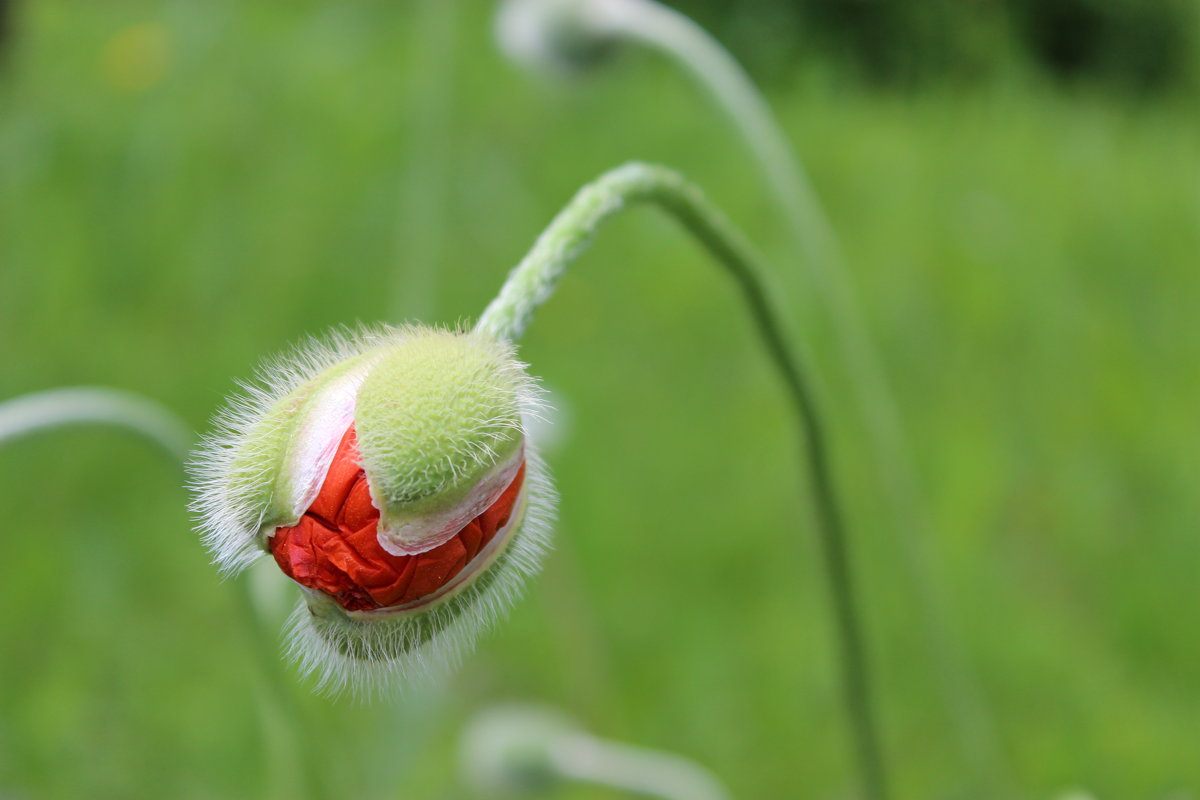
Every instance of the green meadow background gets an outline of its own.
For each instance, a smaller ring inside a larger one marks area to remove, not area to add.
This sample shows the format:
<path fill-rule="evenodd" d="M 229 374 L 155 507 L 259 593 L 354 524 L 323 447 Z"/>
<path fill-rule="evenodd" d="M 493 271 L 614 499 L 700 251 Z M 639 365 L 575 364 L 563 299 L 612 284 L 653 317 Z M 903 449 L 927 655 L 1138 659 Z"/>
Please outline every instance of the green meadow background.
<path fill-rule="evenodd" d="M 766 253 L 806 354 L 819 374 L 862 593 L 886 749 L 899 798 L 1051 798 L 1082 788 L 1099 800 L 1200 799 L 1200 140 L 1196 99 L 1181 90 L 1145 94 L 1048 81 L 1017 57 L 985 79 L 873 88 L 836 64 L 812 58 L 759 77 L 826 205 L 847 255 L 904 423 L 929 525 L 918 533 L 928 585 L 914 581 L 908 532 L 886 502 L 827 316 L 740 140 L 692 83 L 660 58 L 636 51 L 577 81 L 544 81 L 509 64 L 493 45 L 490 3 L 30 1 L 19 8 L 0 86 L 0 399 L 61 385 L 104 384 L 139 391 L 172 407 L 197 431 L 259 360 L 336 325 L 414 319 L 451 325 L 475 318 L 543 226 L 582 183 L 631 158 L 667 163 L 694 178 Z M 151 445 L 111 429 L 68 429 L 20 440 L 0 452 L 0 798 L 304 797 L 306 764 L 335 798 L 465 798 L 456 743 L 472 715 L 500 701 L 548 704 L 606 737 L 680 753 L 711 767 L 740 799 L 855 797 L 824 587 L 790 412 L 730 282 L 661 214 L 638 209 L 606 228 L 535 320 L 520 349 L 558 407 L 548 456 L 562 496 L 555 551 L 512 614 L 442 683 L 374 704 L 315 696 L 288 666 L 266 671 L 232 583 L 221 583 L 191 528 L 180 470 Z M 269 568 L 253 574 L 251 590 L 268 615 L 271 650 L 295 593 Z M 920 592 L 934 598 L 949 659 L 933 655 Z M 280 717 L 277 691 L 299 698 L 301 720 Z M 549 798 L 616 798 L 615 793 L 566 787 Z"/>

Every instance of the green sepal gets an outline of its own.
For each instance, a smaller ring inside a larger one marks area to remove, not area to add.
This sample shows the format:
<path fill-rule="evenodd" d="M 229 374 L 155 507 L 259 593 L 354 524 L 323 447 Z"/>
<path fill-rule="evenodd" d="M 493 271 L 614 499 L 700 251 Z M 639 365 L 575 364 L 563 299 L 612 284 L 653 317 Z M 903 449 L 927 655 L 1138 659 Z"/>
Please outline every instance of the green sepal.
<path fill-rule="evenodd" d="M 359 447 L 374 501 L 380 505 L 383 530 L 400 520 L 410 520 L 460 504 L 490 471 L 514 457 L 523 440 L 521 402 L 529 381 L 507 347 L 482 336 L 425 329 L 386 350 L 359 389 L 356 418 Z"/>

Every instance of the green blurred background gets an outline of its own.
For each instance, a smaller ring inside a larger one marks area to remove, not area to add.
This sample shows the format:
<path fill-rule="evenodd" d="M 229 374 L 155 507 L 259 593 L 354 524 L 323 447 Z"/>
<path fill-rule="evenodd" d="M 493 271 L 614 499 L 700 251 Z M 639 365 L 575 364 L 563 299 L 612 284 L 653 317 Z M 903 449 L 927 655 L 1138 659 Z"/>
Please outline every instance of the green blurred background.
<path fill-rule="evenodd" d="M 969 711 L 983 757 L 972 766 L 923 635 L 919 603 L 830 339 L 752 164 L 727 124 L 672 65 L 634 51 L 585 80 L 547 83 L 508 64 L 492 43 L 490 2 L 78 2 L 31 0 L 14 9 L 0 90 L 0 399 L 61 385 L 104 384 L 140 391 L 175 408 L 198 430 L 258 360 L 336 324 L 413 319 L 450 323 L 475 317 L 546 222 L 583 182 L 628 159 L 660 160 L 692 176 L 770 257 L 825 384 L 841 493 L 850 515 L 888 753 L 901 798 L 1050 797 L 1079 786 L 1102 798 L 1200 798 L 1200 530 L 1200 325 L 1200 157 L 1191 4 L 1160 4 L 1180 14 L 1161 29 L 1144 20 L 1088 40 L 1097 57 L 1067 66 L 1039 49 L 1050 28 L 1023 15 L 1033 4 L 841 3 L 688 6 L 752 67 L 809 167 L 847 253 L 899 404 L 932 520 L 931 569 L 949 633 L 982 702 Z M 608 228 L 537 318 L 521 349 L 560 407 L 550 460 L 563 497 L 555 551 L 523 601 L 444 685 L 373 705 L 313 696 L 286 669 L 273 679 L 299 697 L 307 723 L 297 732 L 278 719 L 231 586 L 221 584 L 191 529 L 179 472 L 149 445 L 111 430 L 68 430 L 20 441 L 0 451 L 0 498 L 5 509 L 0 590 L 0 797 L 296 797 L 303 791 L 293 737 L 310 738 L 333 797 L 461 798 L 455 741 L 473 712 L 503 699 L 548 703 L 605 736 L 678 752 L 712 767 L 739 798 L 846 798 L 854 795 L 817 548 L 809 530 L 790 413 L 730 284 L 659 214 L 637 211 Z M 291 601 L 284 579 L 265 570 L 255 584 L 276 628 Z M 1053 8 L 1127 9 L 1078 1 Z M 562 798 L 614 797 L 572 788 Z"/>

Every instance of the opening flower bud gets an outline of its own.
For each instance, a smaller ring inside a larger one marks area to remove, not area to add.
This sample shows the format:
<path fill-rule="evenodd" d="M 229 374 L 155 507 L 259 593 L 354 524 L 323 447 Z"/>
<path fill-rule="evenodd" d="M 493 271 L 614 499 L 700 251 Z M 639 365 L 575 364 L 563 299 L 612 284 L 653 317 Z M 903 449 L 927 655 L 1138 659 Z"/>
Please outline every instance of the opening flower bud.
<path fill-rule="evenodd" d="M 326 683 L 376 684 L 435 655 L 452 656 L 513 597 L 522 578 L 537 570 L 554 498 L 536 452 L 525 433 L 525 419 L 538 411 L 536 389 L 509 345 L 475 334 L 411 327 L 364 334 L 313 346 L 263 372 L 263 388 L 233 402 L 219 420 L 220 433 L 208 439 L 194 462 L 196 502 L 206 542 L 223 570 L 234 572 L 268 552 L 284 573 L 302 587 L 305 603 L 292 618 L 293 650 L 306 671 L 317 671 Z"/>

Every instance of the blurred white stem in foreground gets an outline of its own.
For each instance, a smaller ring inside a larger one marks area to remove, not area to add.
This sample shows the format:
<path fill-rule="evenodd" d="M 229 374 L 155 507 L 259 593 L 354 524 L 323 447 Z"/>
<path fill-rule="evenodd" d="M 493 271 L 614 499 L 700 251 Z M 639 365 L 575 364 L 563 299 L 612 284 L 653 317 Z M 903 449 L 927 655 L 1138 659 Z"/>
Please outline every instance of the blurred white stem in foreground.
<path fill-rule="evenodd" d="M 191 438 L 191 431 L 177 416 L 157 402 L 133 393 L 102 387 L 69 387 L 28 394 L 0 403 L 0 444 L 38 432 L 78 424 L 101 424 L 133 430 L 156 443 L 181 462 L 186 458 Z"/>
<path fill-rule="evenodd" d="M 516 705 L 491 709 L 479 715 L 469 726 L 463 737 L 462 766 L 465 777 L 476 790 L 488 795 L 515 796 L 538 791 L 559 782 L 572 781 L 604 786 L 642 796 L 672 800 L 729 800 L 730 796 L 710 770 L 680 756 L 592 737 L 554 711 Z"/>
<path fill-rule="evenodd" d="M 675 800 L 724 800 L 729 797 L 707 770 L 690 761 L 670 754 L 598 739 L 584 733 L 563 737 L 549 746 L 548 751 L 553 764 L 564 777 L 603 785 L 653 797 Z"/>

